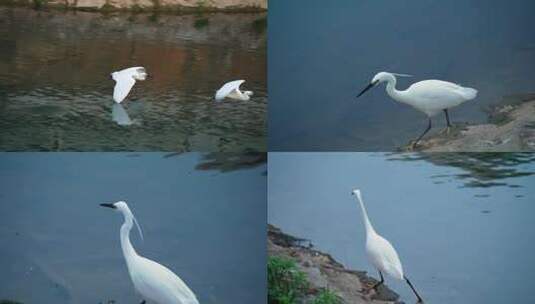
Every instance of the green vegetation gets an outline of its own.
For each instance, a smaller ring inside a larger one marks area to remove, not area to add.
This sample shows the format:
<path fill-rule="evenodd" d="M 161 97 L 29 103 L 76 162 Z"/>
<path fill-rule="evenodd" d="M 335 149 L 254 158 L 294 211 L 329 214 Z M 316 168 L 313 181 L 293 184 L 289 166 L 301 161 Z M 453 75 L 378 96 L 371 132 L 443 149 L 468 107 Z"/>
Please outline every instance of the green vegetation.
<path fill-rule="evenodd" d="M 313 300 L 312 304 L 342 304 L 342 302 L 340 298 L 333 292 L 329 290 L 325 289 L 320 292 L 317 297 Z"/>
<path fill-rule="evenodd" d="M 205 27 L 209 25 L 209 19 L 207 18 L 199 18 L 201 19 L 196 19 L 194 22 L 194 26 L 196 29 L 200 29 Z"/>
<path fill-rule="evenodd" d="M 153 13 L 147 17 L 147 20 L 151 22 L 158 22 L 159 18 L 159 14 L 155 12 L 156 13 Z"/>
<path fill-rule="evenodd" d="M 305 296 L 310 286 L 305 273 L 299 270 L 296 264 L 293 260 L 286 258 L 273 256 L 268 258 L 268 304 L 294 304 L 301 303 L 301 301 Z M 319 292 L 311 302 L 313 304 L 342 304 L 341 299 L 333 292 L 327 289 L 324 289 Z"/>
<path fill-rule="evenodd" d="M 5 300 L 0 300 L 0 304 L 22 304 L 22 303 L 14 301 L 8 300 L 7 300 L 3 299 Z"/>
<path fill-rule="evenodd" d="M 117 8 L 113 6 L 113 5 L 108 2 L 107 2 L 100 8 L 101 12 L 105 13 L 110 12 L 117 10 Z"/>
<path fill-rule="evenodd" d="M 267 27 L 267 19 L 266 17 L 262 17 L 253 21 L 252 26 L 255 32 L 259 34 L 264 33 Z"/>
<path fill-rule="evenodd" d="M 269 257 L 268 262 L 268 302 L 271 304 L 292 304 L 296 303 L 297 299 L 304 296 L 305 292 L 308 287 L 308 282 L 304 273 L 298 270 L 295 262 L 289 259 L 278 257 Z"/>
<path fill-rule="evenodd" d="M 145 9 L 138 4 L 134 4 L 130 7 L 130 11 L 135 14 L 140 13 L 142 13 L 144 10 Z"/>
<path fill-rule="evenodd" d="M 33 5 L 34 9 L 40 10 L 38 9 L 43 9 L 46 4 L 46 0 L 33 0 Z"/>

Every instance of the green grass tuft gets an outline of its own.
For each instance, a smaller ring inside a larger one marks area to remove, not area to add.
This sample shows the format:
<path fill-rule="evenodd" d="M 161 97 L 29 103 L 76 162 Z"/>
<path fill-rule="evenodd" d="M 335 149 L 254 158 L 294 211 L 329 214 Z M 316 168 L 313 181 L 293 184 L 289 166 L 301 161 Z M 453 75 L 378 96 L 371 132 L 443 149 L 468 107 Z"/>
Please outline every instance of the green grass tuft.
<path fill-rule="evenodd" d="M 342 302 L 340 298 L 333 292 L 327 289 L 325 289 L 320 292 L 313 301 L 312 304 L 342 304 Z"/>
<path fill-rule="evenodd" d="M 303 296 L 308 288 L 309 284 L 306 278 L 306 275 L 298 269 L 294 261 L 288 259 L 277 257 L 269 257 L 268 264 L 268 302 L 271 304 L 295 304 L 298 299 Z"/>

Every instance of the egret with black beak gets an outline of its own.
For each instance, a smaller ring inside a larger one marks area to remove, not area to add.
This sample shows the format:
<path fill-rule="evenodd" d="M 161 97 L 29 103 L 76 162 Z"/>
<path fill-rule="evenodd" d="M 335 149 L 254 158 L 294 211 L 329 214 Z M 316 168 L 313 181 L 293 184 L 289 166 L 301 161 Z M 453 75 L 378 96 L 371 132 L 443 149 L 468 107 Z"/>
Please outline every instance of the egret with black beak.
<path fill-rule="evenodd" d="M 99 205 L 110 208 L 121 213 L 124 218 L 124 222 L 120 230 L 120 237 L 122 250 L 127 266 L 129 274 L 136 290 L 143 298 L 142 304 L 146 304 L 146 300 L 159 304 L 199 304 L 195 295 L 185 283 L 175 274 L 170 270 L 164 266 L 137 254 L 130 241 L 129 234 L 134 222 L 135 223 L 142 239 L 142 233 L 137 221 L 125 201 L 119 201 L 115 203 L 103 203 Z"/>
<path fill-rule="evenodd" d="M 451 126 L 448 110 L 476 97 L 478 92 L 476 89 L 464 87 L 450 82 L 439 80 L 426 80 L 415 83 L 405 90 L 398 90 L 395 88 L 396 84 L 396 76 L 403 77 L 411 77 L 411 75 L 391 73 L 387 72 L 380 72 L 375 75 L 370 83 L 358 94 L 357 98 L 373 87 L 383 82 L 387 82 L 386 89 L 387 94 L 396 101 L 407 104 L 426 114 L 428 118 L 428 125 L 424 132 L 414 141 L 412 148 L 414 148 L 423 137 L 431 128 L 432 125 L 431 118 L 442 111 L 444 112 L 447 124 L 446 131 L 448 133 Z"/>
<path fill-rule="evenodd" d="M 360 204 L 361 209 L 366 233 L 366 239 L 365 250 L 369 260 L 374 267 L 378 270 L 381 280 L 369 289 L 375 289 L 384 283 L 383 273 L 384 273 L 398 280 L 405 280 L 412 290 L 418 299 L 417 303 L 423 303 L 423 301 L 408 278 L 404 274 L 401 262 L 396 251 L 389 241 L 378 234 L 374 229 L 369 219 L 362 199 L 360 190 L 356 189 L 351 192 L 356 196 Z"/>

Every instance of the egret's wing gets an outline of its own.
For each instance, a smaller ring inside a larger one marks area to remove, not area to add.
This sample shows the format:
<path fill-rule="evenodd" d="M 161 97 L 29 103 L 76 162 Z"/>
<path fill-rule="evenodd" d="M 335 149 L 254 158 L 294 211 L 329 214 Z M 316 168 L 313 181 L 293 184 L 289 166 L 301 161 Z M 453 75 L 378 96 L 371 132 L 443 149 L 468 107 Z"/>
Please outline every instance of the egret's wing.
<path fill-rule="evenodd" d="M 409 87 L 408 91 L 412 94 L 431 100 L 435 100 L 445 102 L 451 101 L 451 106 L 456 105 L 464 101 L 475 98 L 477 94 L 477 90 L 470 88 L 466 88 L 450 82 L 438 80 L 426 80 L 415 83 Z"/>
<path fill-rule="evenodd" d="M 118 72 L 114 75 L 114 79 L 116 82 L 116 84 L 114 88 L 113 99 L 114 97 L 115 102 L 120 103 L 124 100 L 134 85 L 136 81 L 135 80 L 130 73 L 124 73 Z"/>
<path fill-rule="evenodd" d="M 403 269 L 398 255 L 396 251 L 389 241 L 379 236 L 381 244 L 381 251 L 380 249 L 382 263 L 384 268 L 384 271 L 391 276 L 398 279 L 403 279 Z"/>
<path fill-rule="evenodd" d="M 132 67 L 124 69 L 120 71 L 118 71 L 118 73 L 130 75 L 132 76 L 142 74 L 146 74 L 146 71 L 144 67 L 138 66 L 136 67 Z"/>
<path fill-rule="evenodd" d="M 195 295 L 185 283 L 176 275 L 170 270 L 164 266 L 148 259 L 139 256 L 139 262 L 132 266 L 134 267 L 136 272 L 132 273 L 132 278 L 139 292 L 144 296 L 158 303 L 170 303 L 193 304 L 198 304 L 198 301 Z"/>
<path fill-rule="evenodd" d="M 240 85 L 244 82 L 246 81 L 244 80 L 234 80 L 236 81 L 232 81 L 225 84 L 216 92 L 215 99 L 218 100 L 224 99 L 226 97 L 232 92 L 235 90 L 239 90 Z"/>
<path fill-rule="evenodd" d="M 226 97 L 236 99 L 241 99 L 243 94 L 238 90 L 240 89 L 236 89 L 232 90 L 229 94 L 228 93 Z"/>

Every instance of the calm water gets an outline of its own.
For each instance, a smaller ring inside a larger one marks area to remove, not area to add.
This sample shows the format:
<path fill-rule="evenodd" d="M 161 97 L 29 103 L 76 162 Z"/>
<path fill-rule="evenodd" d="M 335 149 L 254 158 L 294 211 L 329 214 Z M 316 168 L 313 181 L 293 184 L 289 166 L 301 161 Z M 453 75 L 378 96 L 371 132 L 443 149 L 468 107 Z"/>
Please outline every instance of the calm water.
<path fill-rule="evenodd" d="M 365 237 L 360 208 L 356 200 L 350 194 L 351 189 L 358 187 L 362 190 L 368 213 L 376 230 L 392 242 L 399 254 L 406 273 L 419 290 L 427 303 L 522 303 L 531 301 L 533 288 L 535 223 L 533 219 L 535 194 L 535 156 L 531 154 L 510 154 L 492 155 L 467 154 L 401 155 L 354 153 L 306 153 L 302 154 L 284 153 L 269 153 L 269 166 L 268 221 L 295 236 L 310 239 L 316 248 L 329 253 L 349 268 L 368 270 L 374 277 L 378 276 L 365 257 L 364 247 Z M 409 287 L 400 282 L 387 278 L 387 284 L 400 294 L 405 303 L 414 303 L 415 299 Z"/>
<path fill-rule="evenodd" d="M 265 151 L 267 93 L 266 88 L 266 14 L 221 14 L 176 16 L 170 15 L 103 15 L 96 13 L 83 13 L 41 12 L 24 9 L 0 8 L 0 150 L 167 151 Z M 115 105 L 112 98 L 114 83 L 110 78 L 110 72 L 137 65 L 145 66 L 150 76 L 146 81 L 137 83 L 123 106 Z M 225 81 L 242 78 L 247 80 L 243 87 L 256 92 L 251 102 L 227 101 L 215 104 L 213 94 Z"/>
<path fill-rule="evenodd" d="M 131 235 L 133 245 L 140 254 L 160 262 L 176 272 L 196 293 L 201 303 L 266 303 L 265 250 L 266 188 L 265 165 L 260 162 L 255 166 L 240 167 L 237 155 L 201 155 L 197 154 L 169 155 L 154 153 L 141 154 L 89 153 L 0 154 L 0 238 L 2 242 L 0 249 L 0 300 L 6 298 L 27 303 L 105 303 L 112 299 L 117 303 L 140 303 L 141 299 L 136 294 L 129 278 L 120 247 L 119 230 L 123 218 L 119 215 L 97 205 L 102 201 L 127 200 L 144 232 L 145 242 L 141 241 L 134 228 Z"/>
<path fill-rule="evenodd" d="M 478 98 L 451 111 L 452 122 L 482 123 L 488 119 L 484 109 L 511 94 L 535 92 L 535 84 L 532 76 L 535 63 L 535 31 L 531 30 L 535 3 L 530 0 L 464 0 L 442 1 L 423 0 L 381 1 L 364 1 L 342 0 L 334 2 L 301 0 L 297 1 L 273 1 L 269 8 L 269 78 L 270 100 L 269 142 L 270 150 L 307 151 L 311 150 L 392 151 L 418 136 L 426 127 L 426 116 L 407 106 L 394 102 L 386 94 L 384 86 L 376 88 L 357 100 L 356 96 L 379 70 L 416 75 L 412 78 L 399 79 L 398 88 L 406 89 L 412 82 L 428 79 L 442 79 L 477 88 L 480 92 Z M 444 124 L 444 115 L 435 117 L 434 124 L 438 131 Z"/>

